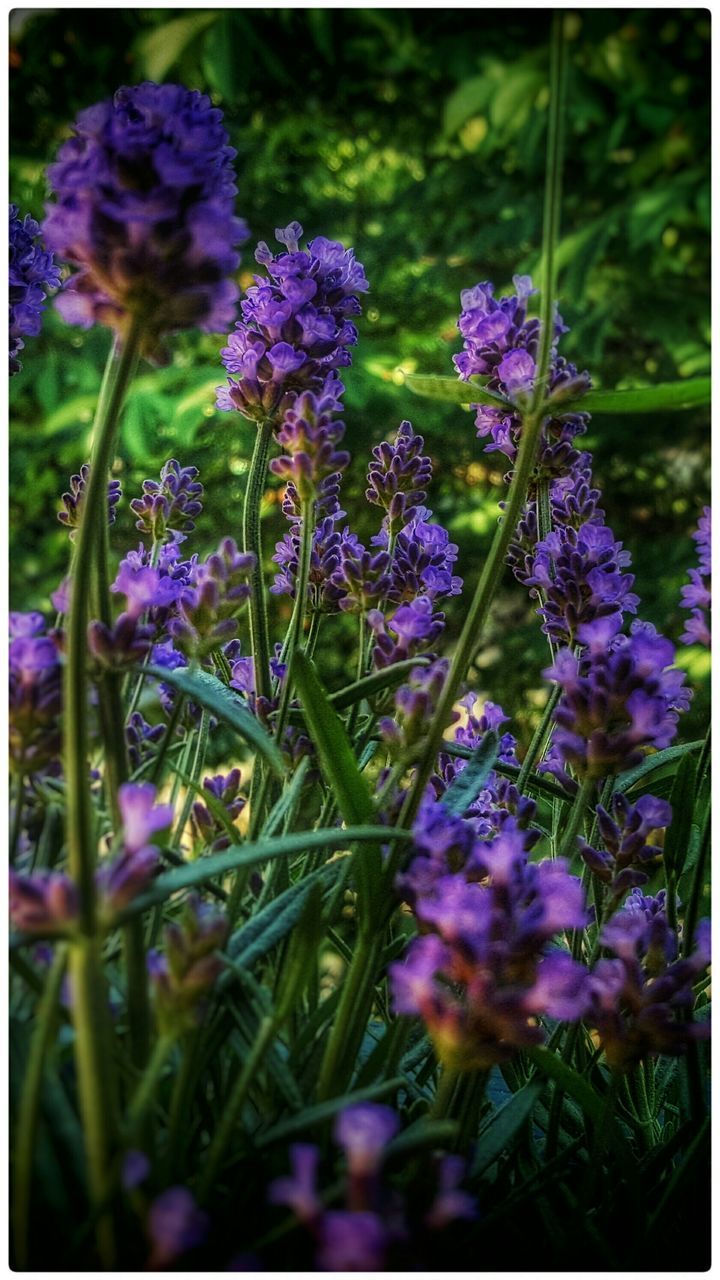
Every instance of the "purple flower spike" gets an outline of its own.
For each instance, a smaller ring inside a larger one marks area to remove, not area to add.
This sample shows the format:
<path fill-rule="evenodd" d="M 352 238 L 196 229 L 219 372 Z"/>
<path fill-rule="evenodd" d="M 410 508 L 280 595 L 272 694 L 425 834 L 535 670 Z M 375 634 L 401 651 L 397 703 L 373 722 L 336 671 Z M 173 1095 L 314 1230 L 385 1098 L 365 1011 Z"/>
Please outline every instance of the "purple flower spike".
<path fill-rule="evenodd" d="M 255 258 L 267 270 L 267 277 L 257 275 L 242 304 L 242 316 L 221 355 L 229 376 L 228 384 L 218 388 L 217 407 L 222 410 L 237 410 L 255 421 L 286 411 L 299 391 L 321 389 L 328 372 L 350 364 L 349 348 L 357 342 L 357 330 L 349 318 L 360 314 L 359 294 L 368 288 L 362 267 L 355 260 L 353 251 L 319 236 L 304 251 L 297 248 L 302 229 L 297 222 L 276 233 L 277 239 L 288 251 L 275 256 L 263 242 L 258 247 Z"/>
<path fill-rule="evenodd" d="M 286 410 L 276 434 L 276 440 L 284 452 L 282 456 L 271 461 L 270 468 L 273 473 L 291 483 L 301 502 L 317 498 L 322 482 L 331 476 L 336 477 L 348 464 L 351 455 L 336 447 L 343 438 L 345 427 L 334 415 L 341 411 L 342 383 L 331 373 L 319 394 L 308 391 L 300 393 L 291 407 Z"/>
<path fill-rule="evenodd" d="M 165 1268 L 185 1254 L 203 1244 L 208 1234 L 210 1222 L 207 1214 L 199 1209 L 191 1192 L 186 1187 L 179 1186 L 169 1188 L 154 1200 L 149 1209 L 147 1227 L 153 1250 L 148 1265 L 153 1269 Z"/>
<path fill-rule="evenodd" d="M 131 509 L 138 518 L 135 528 L 151 536 L 155 542 L 164 542 L 168 534 L 177 543 L 183 540 L 186 534 L 195 528 L 195 520 L 202 510 L 203 485 L 197 480 L 198 472 L 195 466 L 183 467 L 174 459 L 170 459 L 161 469 L 159 481 L 145 479 L 142 486 L 143 496 L 130 502 Z"/>
<path fill-rule="evenodd" d="M 317 1260 L 318 1268 L 325 1271 L 347 1272 L 358 1271 L 381 1271 L 385 1269 L 385 1256 L 389 1241 L 386 1229 L 380 1218 L 372 1212 L 334 1210 L 325 1213 L 322 1220 Z"/>
<path fill-rule="evenodd" d="M 11 377 L 23 369 L 18 354 L 24 347 L 24 337 L 40 334 L 43 305 L 48 290 L 58 288 L 60 284 L 60 270 L 54 264 L 52 254 L 45 251 L 39 239 L 40 229 L 36 221 L 28 215 L 20 219 L 17 206 L 10 204 L 9 209 L 9 372 Z"/>
<path fill-rule="evenodd" d="M 204 903 L 194 894 L 188 898 L 181 920 L 167 925 L 164 932 L 165 952 L 149 951 L 147 958 L 148 969 L 160 1033 L 176 1034 L 196 1027 L 202 1018 L 207 998 L 224 964 L 218 952 L 227 939 L 229 923 L 225 914 L 210 904 Z"/>
<path fill-rule="evenodd" d="M 367 1176 L 375 1173 L 379 1167 L 385 1147 L 398 1131 L 400 1123 L 395 1112 L 387 1106 L 373 1103 L 358 1103 L 343 1110 L 337 1118 L 334 1130 L 334 1140 L 345 1150 L 350 1176 Z"/>
<path fill-rule="evenodd" d="M 149 1175 L 151 1167 L 149 1159 L 145 1153 L 135 1148 L 127 1151 L 122 1163 L 121 1182 L 125 1191 L 132 1191 L 144 1182 Z"/>
<path fill-rule="evenodd" d="M 373 449 L 367 477 L 369 486 L 366 492 L 367 501 L 385 509 L 388 533 L 392 537 L 415 517 L 418 509 L 425 502 L 432 475 L 432 466 L 430 458 L 423 454 L 424 441 L 422 437 L 414 433 L 410 422 L 402 421 L 393 442 L 384 441 Z"/>
<path fill-rule="evenodd" d="M 428 1227 L 432 1230 L 442 1229 L 457 1221 L 475 1219 L 478 1215 L 477 1199 L 468 1192 L 460 1190 L 460 1185 L 466 1169 L 466 1162 L 461 1156 L 446 1156 L 441 1160 L 439 1168 L 439 1184 L 438 1191 L 425 1220 Z"/>
<path fill-rule="evenodd" d="M 204 657 L 235 637 L 238 628 L 237 616 L 250 594 L 249 577 L 254 561 L 253 553 L 240 553 L 232 537 L 224 538 L 217 550 L 204 562 L 193 566 L 187 584 L 181 589 L 177 614 L 170 622 L 169 630 L 179 648 L 189 657 Z"/>
<path fill-rule="evenodd" d="M 693 537 L 697 545 L 699 568 L 687 571 L 691 582 L 682 588 L 681 597 L 681 608 L 691 610 L 691 617 L 687 620 L 681 640 L 686 644 L 699 644 L 710 648 L 711 562 L 711 507 L 705 506 Z"/>
<path fill-rule="evenodd" d="M 321 1213 L 321 1204 L 316 1191 L 317 1172 L 319 1160 L 319 1148 L 310 1144 L 299 1143 L 291 1146 L 290 1155 L 293 1170 L 290 1176 L 280 1178 L 271 1183 L 269 1190 L 269 1199 L 271 1203 L 285 1205 L 291 1208 L 301 1222 L 308 1224 L 314 1223 Z"/>
<path fill-rule="evenodd" d="M 10 617 L 11 640 L 8 657 L 9 675 L 9 750 L 12 767 L 24 773 L 35 773 L 59 755 L 61 744 L 59 719 L 62 705 L 62 674 L 56 638 L 45 634 L 45 622 L 41 614 L 34 612 L 28 614 L 12 613 Z"/>
<path fill-rule="evenodd" d="M 672 667 L 674 647 L 649 624 L 634 622 L 629 636 L 619 635 L 620 620 L 610 616 L 579 627 L 578 640 L 588 648 L 579 658 L 567 648 L 559 652 L 553 666 L 543 673 L 561 686 L 562 696 L 555 714 L 557 725 L 555 745 L 565 763 L 570 763 L 581 777 L 599 778 L 611 776 L 638 763 L 647 748 L 663 749 L 675 738 L 679 711 L 686 710 L 692 693 L 684 686 L 684 673 Z"/>
<path fill-rule="evenodd" d="M 153 838 L 157 833 L 165 831 L 171 826 L 173 819 L 173 809 L 171 805 L 155 805 L 157 790 L 151 783 L 138 784 L 128 783 L 119 787 L 118 800 L 123 823 L 123 841 L 127 851 L 133 853 L 153 842 Z"/>
<path fill-rule="evenodd" d="M 650 836 L 664 831 L 672 822 L 672 809 L 668 803 L 651 795 L 642 796 L 633 806 L 622 793 L 617 792 L 612 798 L 610 813 L 601 805 L 597 806 L 598 829 L 603 841 L 604 849 L 597 849 L 581 842 L 580 851 L 586 863 L 597 878 L 610 886 L 612 898 L 617 902 L 628 889 L 644 884 L 648 879 L 648 869 L 652 869 L 662 856 L 662 846 L 650 841 Z"/>
<path fill-rule="evenodd" d="M 204 94 L 175 85 L 146 83 L 118 89 L 114 96 L 81 112 L 74 126 L 75 136 L 61 146 L 57 162 L 47 170 L 56 203 L 48 206 L 44 229 L 48 246 L 79 269 L 56 302 L 67 321 L 86 327 L 99 322 L 125 334 L 133 316 L 142 324 L 145 354 L 159 356 L 162 334 L 194 326 L 216 334 L 232 323 L 238 288 L 229 278 L 241 261 L 235 247 L 248 237 L 245 224 L 234 216 L 234 151 L 229 145 L 221 114 Z"/>
<path fill-rule="evenodd" d="M 39 872 L 32 875 L 22 875 L 10 868 L 9 906 L 11 925 L 23 933 L 65 934 L 78 917 L 79 905 L 76 887 L 70 877 L 61 872 Z"/>
<path fill-rule="evenodd" d="M 624 613 L 636 613 L 640 598 L 630 590 L 634 581 L 633 574 L 620 572 L 630 564 L 630 556 L 614 538 L 612 530 L 592 520 L 579 528 L 561 527 L 537 544 L 531 572 L 525 580 L 542 602 L 538 612 L 543 621 L 543 631 L 558 645 L 573 646 L 580 627 L 604 617 L 622 621 Z"/>
<path fill-rule="evenodd" d="M 70 476 L 70 491 L 62 494 L 63 509 L 58 512 L 58 520 L 70 530 L 69 537 L 72 542 L 75 538 L 75 533 L 80 523 L 82 505 L 90 473 L 90 465 L 86 463 L 82 465 L 80 473 Z M 111 478 L 108 482 L 107 502 L 108 506 L 108 525 L 112 526 L 115 522 L 117 505 L 122 495 L 120 481 Z"/>

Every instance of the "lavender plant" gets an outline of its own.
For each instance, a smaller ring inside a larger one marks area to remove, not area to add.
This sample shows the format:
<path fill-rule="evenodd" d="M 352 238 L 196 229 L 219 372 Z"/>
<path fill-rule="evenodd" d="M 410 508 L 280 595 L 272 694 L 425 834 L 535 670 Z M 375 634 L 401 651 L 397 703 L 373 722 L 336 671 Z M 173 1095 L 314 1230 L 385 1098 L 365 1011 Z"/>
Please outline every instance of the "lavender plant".
<path fill-rule="evenodd" d="M 120 486 L 109 475 L 126 391 L 139 356 L 159 360 L 172 332 L 194 324 L 212 333 L 231 324 L 242 222 L 234 216 L 233 152 L 210 100 L 178 86 L 142 84 L 84 111 L 48 176 L 56 196 L 44 224 L 47 244 L 77 270 L 57 300 L 68 321 L 109 326 L 115 335 L 95 421 L 92 460 L 73 477 L 59 517 L 71 535 L 69 575 L 54 596 L 58 616 L 10 615 L 12 1011 L 18 1030 L 14 1067 L 12 1201 L 14 1265 L 19 1269 L 454 1269 L 525 1264 L 538 1247 L 555 1266 L 587 1266 L 588 1251 L 610 1266 L 660 1265 L 705 1176 L 708 924 L 705 909 L 709 830 L 708 744 L 682 741 L 682 716 L 692 696 L 671 641 L 643 620 L 629 555 L 606 525 L 588 451 L 576 446 L 604 399 L 557 351 L 564 326 L 555 307 L 565 61 L 561 17 L 554 16 L 542 292 L 524 275 L 501 297 L 487 281 L 463 292 L 455 398 L 476 400 L 477 433 L 511 462 L 497 528 L 455 647 L 446 653 L 444 601 L 462 594 L 458 549 L 431 512 L 432 462 L 410 421 L 370 451 L 365 498 L 376 531 L 363 543 L 352 526 L 358 505 L 344 492 L 343 397 L 367 280 L 353 250 L 318 235 L 302 250 L 299 222 L 275 232 L 283 251 L 257 247 L 261 267 L 221 356 L 229 376 L 217 404 L 257 424 L 238 546 L 234 525 L 214 552 L 202 554 L 202 484 L 196 468 L 171 458 L 129 503 L 141 541 L 134 547 L 109 546 Z M 512 717 L 472 687 L 470 673 L 498 586 L 507 570 L 530 593 L 551 649 L 548 701 L 529 745 L 511 733 Z M 708 508 L 697 536 L 701 559 L 682 602 L 694 612 L 680 643 L 704 640 L 710 569 Z M 288 530 L 276 545 L 271 586 L 260 536 L 260 500 L 267 483 L 280 484 Z M 324 660 L 345 625 L 355 628 L 355 667 L 341 687 L 329 689 Z M 271 631 L 268 593 L 290 599 L 286 635 Z M 208 772 L 211 744 L 221 728 L 228 744 L 219 773 Z"/>

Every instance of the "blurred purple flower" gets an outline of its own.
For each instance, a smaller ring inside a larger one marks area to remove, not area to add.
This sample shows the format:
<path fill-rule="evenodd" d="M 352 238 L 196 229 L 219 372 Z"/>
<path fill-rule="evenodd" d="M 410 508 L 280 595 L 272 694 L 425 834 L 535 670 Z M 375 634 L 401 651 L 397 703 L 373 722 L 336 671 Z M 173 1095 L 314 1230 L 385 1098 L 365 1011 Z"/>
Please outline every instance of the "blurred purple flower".
<path fill-rule="evenodd" d="M 36 221 L 28 215 L 20 219 L 17 206 L 10 204 L 9 209 L 9 376 L 20 373 L 22 366 L 18 354 L 24 347 L 24 337 L 40 334 L 43 305 L 48 290 L 58 288 L 60 284 L 60 270 L 54 263 L 52 254 L 45 251 L 39 238 L 40 229 Z"/>

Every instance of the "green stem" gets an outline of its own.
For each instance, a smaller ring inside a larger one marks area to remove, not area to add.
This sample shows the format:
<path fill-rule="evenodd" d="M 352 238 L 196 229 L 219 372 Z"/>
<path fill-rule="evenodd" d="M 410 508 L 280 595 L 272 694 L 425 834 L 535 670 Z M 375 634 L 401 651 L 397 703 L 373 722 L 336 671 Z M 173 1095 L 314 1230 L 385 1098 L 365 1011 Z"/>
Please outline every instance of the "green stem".
<path fill-rule="evenodd" d="M 69 969 L 73 995 L 73 1014 L 75 1026 L 74 1046 L 80 1111 L 91 1195 L 94 1209 L 98 1214 L 96 1229 L 99 1255 L 106 1269 L 112 1269 L 115 1251 L 114 1226 L 110 1212 L 100 1210 L 108 1201 L 112 1184 L 112 1152 L 117 1120 L 113 1077 L 109 1074 L 112 1061 L 109 1042 L 107 991 L 103 973 L 101 947 L 95 939 L 81 937 L 70 946 Z"/>
<path fill-rule="evenodd" d="M 106 519 L 107 477 L 123 402 L 135 367 L 139 349 L 140 327 L 133 321 L 123 347 L 118 351 L 117 342 L 106 366 L 95 420 L 91 468 L 82 508 L 76 542 L 64 679 L 64 759 L 66 783 L 68 867 L 79 893 L 79 925 L 84 936 L 73 943 L 70 952 L 77 1079 L 91 1194 L 95 1207 L 103 1203 L 107 1192 L 114 1111 L 112 1061 L 104 1030 L 108 1012 L 100 946 L 96 941 L 96 895 L 95 891 L 96 833 L 88 763 L 89 749 L 87 651 L 87 630 L 91 587 L 97 562 L 96 551 L 100 521 Z M 111 1265 L 114 1252 L 113 1225 L 108 1213 L 98 1217 L 97 1231 L 99 1251 L 105 1265 Z"/>
<path fill-rule="evenodd" d="M 253 659 L 256 692 L 259 697 L 270 698 L 271 694 L 269 665 L 270 653 L 269 628 L 267 615 L 263 568 L 260 511 L 266 482 L 268 461 L 274 425 L 273 419 L 267 419 L 258 426 L 248 478 L 243 514 L 242 530 L 244 551 L 255 554 L 255 563 L 251 576 L 251 593 L 248 608 L 251 651 Z"/>
<path fill-rule="evenodd" d="M 125 1128 L 125 1140 L 128 1145 L 132 1145 L 139 1130 L 146 1113 L 153 1099 L 168 1058 L 175 1044 L 175 1037 L 171 1035 L 159 1036 L 155 1044 L 154 1050 L 131 1101 L 128 1109 Z"/>
<path fill-rule="evenodd" d="M 284 646 L 284 660 L 287 664 L 287 672 L 281 688 L 280 702 L 274 729 L 274 735 L 279 745 L 286 725 L 292 691 L 292 662 L 296 650 L 302 646 L 303 627 L 307 605 L 307 592 L 312 554 L 314 527 L 313 521 L 314 501 L 305 499 L 302 503 L 300 552 L 293 611 Z"/>
<path fill-rule="evenodd" d="M 195 751 L 189 775 L 196 784 L 204 766 L 209 730 L 209 717 L 204 708 L 201 713 L 200 723 L 195 744 Z M 191 813 L 192 807 L 196 797 L 192 788 L 188 786 L 181 813 L 176 825 L 171 842 L 173 846 L 180 848 L 182 837 Z"/>
<path fill-rule="evenodd" d="M 67 960 L 67 945 L 61 942 L 57 947 L 37 1010 L 28 1059 L 25 1069 L 19 1108 L 13 1177 L 13 1217 L 15 1266 L 19 1270 L 26 1270 L 28 1259 L 28 1239 L 31 1187 L 39 1106 L 45 1058 L 55 1029 L 58 999 Z"/>
<path fill-rule="evenodd" d="M 9 850 L 9 855 L 11 866 L 15 862 L 22 829 L 22 819 L 24 799 L 24 775 L 19 769 L 13 780 L 13 816 Z"/>
<path fill-rule="evenodd" d="M 451 1118 L 454 1098 L 460 1078 L 460 1072 L 444 1065 L 441 1070 L 439 1082 L 430 1112 L 430 1117 L 434 1120 Z"/>
<path fill-rule="evenodd" d="M 223 1155 L 231 1138 L 233 1129 L 250 1087 L 276 1030 L 276 1017 L 268 1016 L 262 1019 L 257 1035 L 228 1101 L 223 1109 L 222 1114 L 208 1153 L 204 1171 L 200 1181 L 198 1194 L 200 1200 L 205 1200 L 213 1188 Z"/>
<path fill-rule="evenodd" d="M 375 981 L 382 950 L 385 931 L 376 927 L 370 932 L 363 933 L 358 938 L 344 983 L 336 1016 L 327 1042 L 318 1080 L 318 1100 L 323 1101 L 334 1096 L 337 1089 L 344 1087 L 350 1077 L 372 1004 Z"/>
<path fill-rule="evenodd" d="M 561 694 L 561 688 L 560 684 L 554 684 L 548 698 L 540 720 L 536 729 L 521 767 L 516 784 L 519 791 L 524 793 L 528 781 L 535 767 L 536 762 L 542 757 L 549 728 L 552 722 L 553 715 Z"/>
<path fill-rule="evenodd" d="M 507 551 L 526 501 L 530 481 L 536 462 L 546 410 L 545 399 L 553 335 L 557 269 L 556 246 L 559 228 L 561 199 L 565 50 L 563 38 L 563 13 L 554 11 L 551 49 L 550 96 L 542 247 L 543 273 L 540 344 L 535 381 L 529 409 L 523 413 L 519 448 L 505 508 L 466 618 L 438 704 L 425 749 L 399 820 L 401 827 L 411 826 L 416 815 L 452 712 L 461 683 L 479 647 L 492 603 L 502 577 Z M 397 867 L 398 851 L 394 850 L 387 864 L 388 876 L 394 876 Z"/>
<path fill-rule="evenodd" d="M 575 799 L 563 836 L 559 851 L 559 856 L 570 860 L 577 851 L 576 838 L 580 832 L 591 798 L 596 791 L 596 783 L 593 778 L 587 777 L 580 784 Z"/>

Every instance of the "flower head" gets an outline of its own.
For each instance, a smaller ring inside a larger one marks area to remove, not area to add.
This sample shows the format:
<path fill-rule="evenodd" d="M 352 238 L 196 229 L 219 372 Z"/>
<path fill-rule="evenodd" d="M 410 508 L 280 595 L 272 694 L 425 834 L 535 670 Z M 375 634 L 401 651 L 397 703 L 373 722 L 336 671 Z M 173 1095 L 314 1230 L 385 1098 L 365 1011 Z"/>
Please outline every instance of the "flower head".
<path fill-rule="evenodd" d="M 20 219 L 17 206 L 10 204 L 9 209 L 9 371 L 11 376 L 21 371 L 22 365 L 18 357 L 25 344 L 22 338 L 39 334 L 44 301 L 48 290 L 57 288 L 61 282 L 59 268 L 55 266 L 52 253 L 45 251 L 39 238 L 40 229 L 36 221 L 28 215 Z"/>
<path fill-rule="evenodd" d="M 691 582 L 682 588 L 681 597 L 681 607 L 691 611 L 691 617 L 686 621 L 684 633 L 681 637 L 682 642 L 688 644 L 695 643 L 710 647 L 711 564 L 711 507 L 705 506 L 693 537 L 697 545 L 699 568 L 687 571 Z"/>
<path fill-rule="evenodd" d="M 157 355 L 161 334 L 193 326 L 216 333 L 232 322 L 238 288 L 229 278 L 240 263 L 236 248 L 247 236 L 246 225 L 232 214 L 236 189 L 232 163 L 235 153 L 229 145 L 221 114 L 205 95 L 178 85 L 146 83 L 118 89 L 114 96 L 81 112 L 74 126 L 74 136 L 63 144 L 47 175 L 57 202 L 48 206 L 43 228 L 48 246 L 78 269 L 56 302 L 67 321 L 88 327 L 97 321 L 125 333 L 133 316 L 142 324 L 146 353 Z"/>

